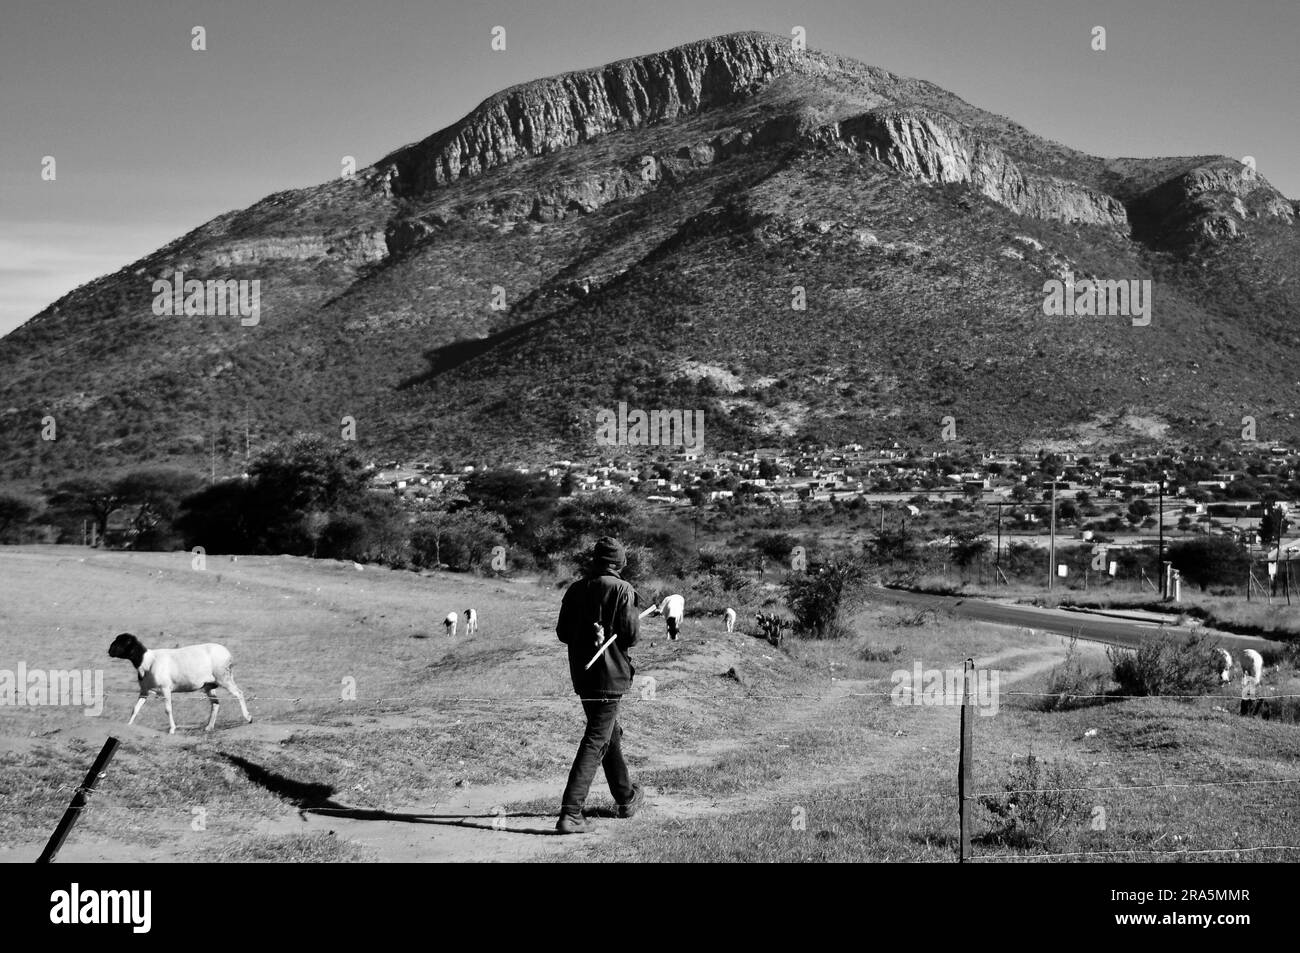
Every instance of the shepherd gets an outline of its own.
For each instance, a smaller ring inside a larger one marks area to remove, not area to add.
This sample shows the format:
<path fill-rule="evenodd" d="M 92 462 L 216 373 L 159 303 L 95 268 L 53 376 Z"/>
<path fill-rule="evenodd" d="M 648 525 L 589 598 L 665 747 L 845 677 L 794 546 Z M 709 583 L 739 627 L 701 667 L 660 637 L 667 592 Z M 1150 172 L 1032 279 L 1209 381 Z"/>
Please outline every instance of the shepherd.
<path fill-rule="evenodd" d="M 584 833 L 592 829 L 582 812 L 597 769 L 602 767 L 620 818 L 631 818 L 645 803 L 641 786 L 632 782 L 621 750 L 622 728 L 618 721 L 618 707 L 623 695 L 630 689 L 634 671 L 628 652 L 637 641 L 640 599 L 632 585 L 620 576 L 627 562 L 624 546 L 614 537 L 604 537 L 596 542 L 585 577 L 571 584 L 563 598 L 556 630 L 559 640 L 567 645 L 572 683 L 584 709 L 587 724 L 564 789 L 557 831 L 563 834 Z"/>

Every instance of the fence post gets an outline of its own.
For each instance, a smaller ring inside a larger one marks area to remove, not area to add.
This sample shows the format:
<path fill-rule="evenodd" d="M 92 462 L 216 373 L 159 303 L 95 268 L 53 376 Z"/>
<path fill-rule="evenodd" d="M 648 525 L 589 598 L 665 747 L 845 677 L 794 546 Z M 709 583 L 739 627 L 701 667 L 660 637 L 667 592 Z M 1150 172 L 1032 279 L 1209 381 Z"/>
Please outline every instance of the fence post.
<path fill-rule="evenodd" d="M 107 768 L 119 744 L 117 738 L 109 737 L 102 748 L 81 785 L 75 793 L 69 805 L 41 855 L 36 863 L 51 863 L 80 815 L 87 802 L 87 796 L 93 791 L 101 775 Z"/>
<path fill-rule="evenodd" d="M 964 662 L 963 677 L 963 694 L 961 710 L 959 772 L 959 833 L 960 845 L 959 862 L 965 863 L 971 858 L 969 804 L 971 796 L 971 777 L 973 757 L 972 743 L 973 709 L 972 689 L 975 676 L 973 659 L 969 658 Z"/>

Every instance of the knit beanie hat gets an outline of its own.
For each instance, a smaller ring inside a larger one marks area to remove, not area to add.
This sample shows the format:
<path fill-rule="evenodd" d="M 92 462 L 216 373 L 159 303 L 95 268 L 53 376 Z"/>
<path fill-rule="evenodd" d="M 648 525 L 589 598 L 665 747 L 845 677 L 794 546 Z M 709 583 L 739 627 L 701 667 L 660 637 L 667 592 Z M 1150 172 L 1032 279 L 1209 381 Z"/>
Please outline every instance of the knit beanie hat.
<path fill-rule="evenodd" d="M 606 536 L 596 541 L 593 553 L 593 562 L 598 566 L 606 565 L 615 570 L 621 570 L 626 564 L 626 553 L 624 547 L 616 538 Z"/>

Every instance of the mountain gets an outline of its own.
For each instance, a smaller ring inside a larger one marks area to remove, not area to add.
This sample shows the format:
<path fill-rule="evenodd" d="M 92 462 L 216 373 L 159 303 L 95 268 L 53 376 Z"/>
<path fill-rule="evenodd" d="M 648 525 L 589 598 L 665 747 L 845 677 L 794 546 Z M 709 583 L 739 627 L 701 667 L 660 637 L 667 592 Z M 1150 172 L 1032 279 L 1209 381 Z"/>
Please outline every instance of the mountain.
<path fill-rule="evenodd" d="M 793 49 L 788 38 L 743 32 L 514 87 L 491 97 L 451 127 L 395 151 L 352 176 L 280 194 L 214 219 L 128 267 L 76 289 L 0 340 L 0 479 L 41 481 L 84 467 L 116 468 L 147 461 L 208 465 L 214 442 L 220 472 L 242 469 L 246 426 L 253 447 L 302 429 L 334 433 L 351 416 L 363 456 L 521 464 L 596 452 L 597 411 L 617 407 L 703 409 L 706 449 L 775 444 L 894 441 L 940 446 L 941 419 L 955 417 L 958 446 L 1090 448 L 1240 440 L 1244 415 L 1256 418 L 1259 440 L 1296 440 L 1300 427 L 1287 401 L 1300 348 L 1300 210 L 1251 168 L 1225 156 L 1104 160 L 1043 139 L 940 88 L 830 54 Z M 1077 280 L 1150 282 L 1151 319 L 1044 314 L 1045 283 L 1069 273 Z M 233 316 L 155 315 L 155 280 L 259 281 L 257 324 Z M 58 440 L 40 439 L 45 415 L 56 418 Z"/>

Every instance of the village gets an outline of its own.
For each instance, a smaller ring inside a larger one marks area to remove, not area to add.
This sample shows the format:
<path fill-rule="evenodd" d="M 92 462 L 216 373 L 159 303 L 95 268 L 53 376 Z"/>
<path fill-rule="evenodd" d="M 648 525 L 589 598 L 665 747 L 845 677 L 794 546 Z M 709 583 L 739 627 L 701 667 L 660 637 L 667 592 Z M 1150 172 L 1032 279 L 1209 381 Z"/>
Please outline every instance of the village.
<path fill-rule="evenodd" d="M 773 448 L 702 453 L 663 447 L 664 452 L 556 460 L 542 467 L 514 467 L 518 472 L 540 474 L 557 485 L 562 496 L 605 494 L 638 496 L 655 511 L 724 511 L 742 505 L 788 509 L 820 504 L 841 508 L 879 507 L 880 520 L 921 516 L 927 509 L 986 506 L 996 510 L 1005 538 L 1033 541 L 1048 534 L 1053 496 L 1059 527 L 1085 541 L 1104 531 L 1113 543 L 1134 543 L 1161 531 L 1231 535 L 1248 545 L 1261 545 L 1256 531 L 1267 506 L 1285 514 L 1300 503 L 1300 473 L 1295 472 L 1296 454 L 1277 445 L 1201 452 L 1188 448 L 1108 454 L 982 452 L 905 448 L 896 444 L 871 449 L 859 444 L 788 451 Z M 373 462 L 372 487 L 415 503 L 457 494 L 459 482 L 481 468 L 469 463 L 457 470 L 440 472 L 430 463 Z"/>

